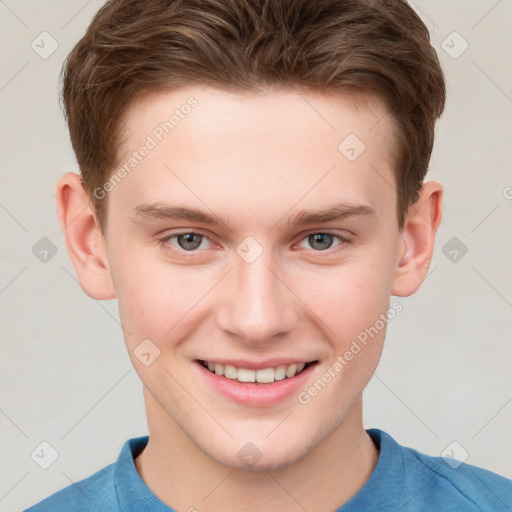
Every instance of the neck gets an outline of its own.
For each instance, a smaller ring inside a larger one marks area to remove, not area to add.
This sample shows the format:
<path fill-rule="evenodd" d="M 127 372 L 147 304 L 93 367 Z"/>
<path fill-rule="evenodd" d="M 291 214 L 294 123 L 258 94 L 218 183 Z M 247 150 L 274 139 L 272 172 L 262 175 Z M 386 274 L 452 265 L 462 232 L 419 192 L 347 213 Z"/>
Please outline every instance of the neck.
<path fill-rule="evenodd" d="M 179 427 L 160 407 L 153 397 L 144 388 L 150 436 L 147 446 L 135 460 L 136 469 L 145 483 L 160 500 L 176 510 L 189 510 L 239 512 L 244 509 L 242 504 L 246 504 L 246 510 L 258 510 L 264 512 L 291 512 L 301 508 L 313 512 L 325 512 L 337 509 L 349 500 L 363 487 L 377 464 L 379 453 L 362 424 L 362 400 L 358 399 L 342 422 L 332 434 L 294 463 L 280 470 L 257 472 L 233 469 L 218 463 L 197 448 Z"/>

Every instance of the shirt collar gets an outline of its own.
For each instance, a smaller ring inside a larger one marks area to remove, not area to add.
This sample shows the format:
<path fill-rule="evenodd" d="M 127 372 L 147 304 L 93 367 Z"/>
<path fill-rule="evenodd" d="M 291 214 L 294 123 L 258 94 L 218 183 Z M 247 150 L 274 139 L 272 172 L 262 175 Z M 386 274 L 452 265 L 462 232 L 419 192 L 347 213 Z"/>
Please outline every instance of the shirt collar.
<path fill-rule="evenodd" d="M 120 508 L 124 512 L 176 512 L 156 497 L 156 496 L 147 486 L 138 473 L 134 463 L 134 458 L 144 449 L 148 442 L 149 435 L 130 439 L 124 443 L 119 457 L 114 468 L 114 481 Z"/>
<path fill-rule="evenodd" d="M 335 512 L 366 512 L 388 510 L 398 510 L 398 504 L 404 488 L 404 462 L 402 448 L 390 435 L 379 429 L 374 428 L 366 430 L 380 452 L 377 464 L 366 483 L 357 494 Z"/>

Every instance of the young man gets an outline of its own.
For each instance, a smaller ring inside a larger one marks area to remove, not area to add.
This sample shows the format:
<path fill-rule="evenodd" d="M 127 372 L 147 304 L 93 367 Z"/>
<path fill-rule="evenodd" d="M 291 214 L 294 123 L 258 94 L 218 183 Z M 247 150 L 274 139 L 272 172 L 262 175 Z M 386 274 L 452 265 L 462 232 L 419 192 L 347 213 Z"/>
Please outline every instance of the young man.
<path fill-rule="evenodd" d="M 116 463 L 36 504 L 30 511 L 281 511 L 503 511 L 512 509 L 512 481 L 466 463 L 454 468 L 443 460 L 400 445 L 381 429 L 363 429 L 361 396 L 379 361 L 389 317 L 395 312 L 389 297 L 413 295 L 427 274 L 442 213 L 442 185 L 425 179 L 433 143 L 435 121 L 444 110 L 445 80 L 424 24 L 404 0 L 111 0 L 104 5 L 65 63 L 63 96 L 71 137 L 82 175 L 63 174 L 57 186 L 58 213 L 69 253 L 84 292 L 96 300 L 117 298 L 128 352 L 143 385 L 149 436 L 127 440 Z M 369 340 L 360 334 L 371 325 L 378 333 Z"/>

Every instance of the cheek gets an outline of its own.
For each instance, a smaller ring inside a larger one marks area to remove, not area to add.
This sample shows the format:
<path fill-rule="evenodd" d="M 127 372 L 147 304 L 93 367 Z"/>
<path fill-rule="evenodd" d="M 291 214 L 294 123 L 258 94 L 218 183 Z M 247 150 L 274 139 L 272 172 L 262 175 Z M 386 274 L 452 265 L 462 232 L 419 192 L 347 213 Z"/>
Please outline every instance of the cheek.
<path fill-rule="evenodd" d="M 133 251 L 131 255 L 117 258 L 114 274 L 116 291 L 122 324 L 130 332 L 136 334 L 135 338 L 149 338 L 158 341 L 168 340 L 175 326 L 180 325 L 180 331 L 191 316 L 197 316 L 201 310 L 201 299 L 207 295 L 215 281 L 208 271 L 199 271 L 197 267 L 171 265 L 164 262 L 147 264 L 151 260 L 150 256 L 142 254 L 138 256 Z"/>
<path fill-rule="evenodd" d="M 339 268 L 320 280 L 310 296 L 309 306 L 323 322 L 324 327 L 323 332 L 330 346 L 331 352 L 325 371 L 319 378 L 324 382 L 329 382 L 325 385 L 326 393 L 322 383 L 315 383 L 312 389 L 304 390 L 304 400 L 313 402 L 319 416 L 327 411 L 348 411 L 367 384 L 376 368 L 382 352 L 390 306 L 386 268 L 373 261 L 373 265 L 348 266 L 343 271 Z M 337 422 L 341 416 L 336 416 Z"/>
<path fill-rule="evenodd" d="M 135 335 L 126 338 L 132 344 L 145 338 L 169 342 L 169 337 L 184 339 L 191 323 L 197 327 L 215 303 L 215 294 L 219 292 L 218 282 L 226 270 L 216 267 L 172 264 L 161 255 L 155 256 L 155 250 L 144 247 L 124 247 L 121 240 L 114 240 L 109 254 L 111 261 L 111 270 L 119 306 L 121 321 L 126 331 Z M 365 328 L 373 324 L 389 307 L 391 254 L 386 253 L 383 247 L 372 244 L 354 256 L 350 255 L 338 265 L 325 266 L 307 265 L 285 277 L 291 288 L 311 312 L 310 318 L 318 317 L 323 321 L 326 335 L 340 343 L 347 343 Z M 290 301 L 298 300 L 291 293 Z M 297 308 L 305 306 L 297 302 Z M 178 330 L 171 332 L 178 325 Z"/>
<path fill-rule="evenodd" d="M 325 270 L 321 273 L 316 272 L 305 279 L 301 279 L 301 283 L 312 283 L 307 285 L 301 284 L 302 295 L 308 299 L 304 301 L 313 312 L 321 318 L 334 338 L 346 340 L 352 336 L 356 336 L 364 328 L 374 324 L 378 320 L 380 315 L 388 310 L 391 284 L 389 263 L 383 259 L 379 260 L 371 258 L 365 261 L 362 257 L 360 262 L 352 262 Z"/>

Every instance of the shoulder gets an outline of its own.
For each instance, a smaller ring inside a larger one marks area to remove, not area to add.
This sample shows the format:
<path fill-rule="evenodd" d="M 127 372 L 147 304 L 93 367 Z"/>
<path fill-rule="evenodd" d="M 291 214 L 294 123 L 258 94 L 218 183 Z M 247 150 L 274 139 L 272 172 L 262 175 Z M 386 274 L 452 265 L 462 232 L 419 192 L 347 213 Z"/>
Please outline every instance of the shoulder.
<path fill-rule="evenodd" d="M 512 480 L 482 468 L 439 456 L 431 456 L 410 447 L 401 445 L 387 433 L 379 429 L 366 430 L 380 450 L 379 459 L 376 468 L 363 488 L 343 510 L 350 511 L 373 510 L 381 512 L 395 512 L 399 510 L 406 512 L 512 512 Z"/>
<path fill-rule="evenodd" d="M 42 501 L 24 511 L 25 512 L 83 512 L 100 511 L 117 512 L 119 509 L 114 483 L 114 468 L 115 464 L 110 464 L 89 477 L 70 485 L 48 497 Z"/>
<path fill-rule="evenodd" d="M 403 455 L 405 484 L 402 498 L 404 502 L 420 501 L 426 504 L 431 510 L 446 511 L 458 510 L 488 512 L 510 512 L 512 508 L 512 480 L 485 469 L 469 464 L 428 455 L 408 447 L 401 447 Z"/>

